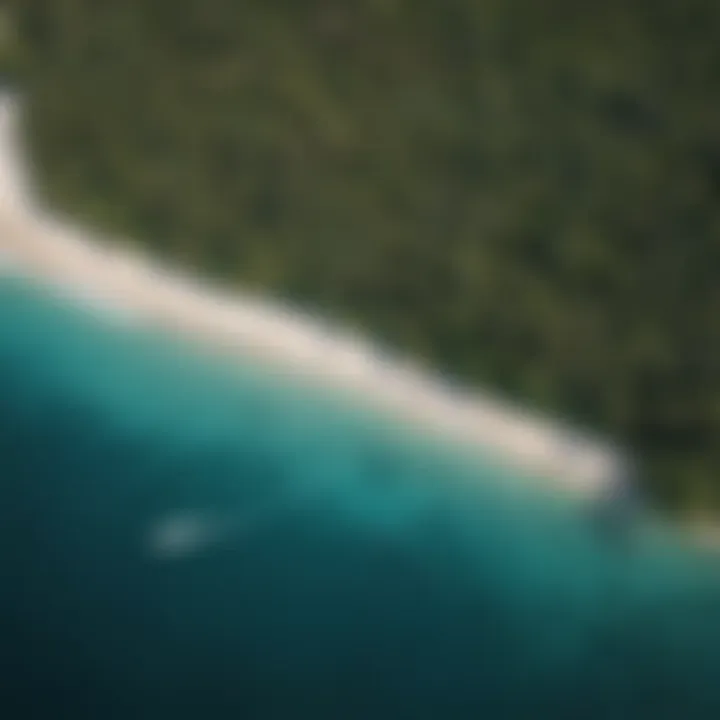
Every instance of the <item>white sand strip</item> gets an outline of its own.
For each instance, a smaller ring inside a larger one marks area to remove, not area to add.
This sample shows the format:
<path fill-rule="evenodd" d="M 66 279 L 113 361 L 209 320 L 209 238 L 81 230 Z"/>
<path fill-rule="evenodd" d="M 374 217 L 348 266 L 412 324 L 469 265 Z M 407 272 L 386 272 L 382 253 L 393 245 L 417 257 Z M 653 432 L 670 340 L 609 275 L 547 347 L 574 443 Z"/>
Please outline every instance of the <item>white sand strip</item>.
<path fill-rule="evenodd" d="M 352 334 L 328 327 L 278 304 L 249 295 L 224 293 L 196 279 L 163 269 L 125 243 L 102 240 L 47 214 L 29 191 L 19 129 L 20 107 L 16 98 L 7 97 L 0 100 L 0 264 L 5 272 L 23 273 L 92 306 L 111 311 L 121 318 L 203 339 L 212 346 L 262 358 L 283 372 L 296 373 L 332 388 L 348 392 L 392 416 L 433 432 L 442 432 L 464 443 L 490 449 L 511 465 L 554 480 L 566 488 L 587 492 L 596 490 L 618 471 L 621 459 L 610 446 L 575 433 L 568 428 L 488 397 L 452 390 L 408 362 L 391 361 L 368 342 Z"/>

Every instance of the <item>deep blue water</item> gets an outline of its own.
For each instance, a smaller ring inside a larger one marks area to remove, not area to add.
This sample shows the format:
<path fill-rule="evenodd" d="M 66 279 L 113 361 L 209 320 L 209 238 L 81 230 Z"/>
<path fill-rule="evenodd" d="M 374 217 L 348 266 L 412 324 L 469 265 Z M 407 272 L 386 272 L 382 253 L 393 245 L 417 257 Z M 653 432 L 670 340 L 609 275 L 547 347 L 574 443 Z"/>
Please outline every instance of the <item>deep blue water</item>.
<path fill-rule="evenodd" d="M 596 533 L 582 504 L 552 496 L 481 455 L 466 458 L 290 379 L 250 364 L 230 369 L 176 342 L 120 327 L 60 303 L 17 281 L 0 281 L 0 718 L 153 718 L 413 718 L 687 719 L 720 717 L 720 584 L 715 563 L 668 537 L 652 536 L 626 548 Z M 232 528 L 180 557 L 154 555 L 148 541 L 161 519 L 181 516 Z"/>

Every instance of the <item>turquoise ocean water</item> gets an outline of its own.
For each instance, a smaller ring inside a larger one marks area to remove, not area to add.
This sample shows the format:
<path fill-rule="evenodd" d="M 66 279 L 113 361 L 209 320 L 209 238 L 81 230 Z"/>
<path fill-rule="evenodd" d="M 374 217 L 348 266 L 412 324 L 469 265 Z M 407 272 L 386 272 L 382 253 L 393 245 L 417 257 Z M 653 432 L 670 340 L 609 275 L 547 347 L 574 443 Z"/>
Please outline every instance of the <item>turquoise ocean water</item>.
<path fill-rule="evenodd" d="M 720 581 L 716 562 L 667 535 L 648 536 L 629 549 L 598 534 L 581 502 L 555 496 L 480 454 L 463 456 L 318 390 L 252 363 L 231 368 L 175 341 L 128 328 L 62 303 L 24 282 L 4 279 L 0 289 L 0 718 L 144 719 L 173 718 L 421 718 L 686 719 L 720 717 Z"/>

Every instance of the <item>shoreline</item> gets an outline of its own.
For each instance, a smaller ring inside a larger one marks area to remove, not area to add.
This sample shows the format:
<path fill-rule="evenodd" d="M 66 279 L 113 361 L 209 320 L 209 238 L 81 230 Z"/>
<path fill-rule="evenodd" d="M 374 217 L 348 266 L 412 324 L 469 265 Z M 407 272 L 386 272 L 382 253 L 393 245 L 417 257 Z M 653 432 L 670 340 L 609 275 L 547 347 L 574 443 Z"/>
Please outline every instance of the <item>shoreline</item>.
<path fill-rule="evenodd" d="M 274 301 L 238 291 L 226 292 L 199 277 L 161 267 L 152 257 L 89 230 L 81 229 L 43 210 L 29 188 L 19 132 L 20 108 L 15 98 L 0 98 L 0 273 L 27 277 L 72 300 L 117 314 L 120 321 L 173 333 L 211 349 L 263 362 L 306 383 L 314 383 L 331 392 L 339 391 L 388 416 L 434 434 L 441 433 L 471 449 L 482 447 L 508 466 L 542 478 L 562 488 L 586 494 L 599 491 L 622 468 L 622 460 L 612 446 L 575 431 L 571 427 L 477 391 L 454 387 L 440 375 L 431 375 L 409 360 L 391 357 L 359 334 L 330 326 Z"/>

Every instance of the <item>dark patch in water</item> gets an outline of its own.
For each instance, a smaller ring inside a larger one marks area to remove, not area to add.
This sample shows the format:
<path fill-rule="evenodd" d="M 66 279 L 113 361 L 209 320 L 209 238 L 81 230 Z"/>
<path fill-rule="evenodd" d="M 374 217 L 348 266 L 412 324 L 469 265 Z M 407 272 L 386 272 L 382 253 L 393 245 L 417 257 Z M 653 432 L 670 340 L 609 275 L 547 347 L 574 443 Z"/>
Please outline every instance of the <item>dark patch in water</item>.
<path fill-rule="evenodd" d="M 410 451 L 406 432 L 396 438 L 338 408 L 315 406 L 307 395 L 287 396 L 239 369 L 237 383 L 224 392 L 212 369 L 178 362 L 166 373 L 162 351 L 103 329 L 26 294 L 4 292 L 0 306 L 0 647 L 0 717 L 5 718 L 321 718 L 423 718 L 712 719 L 720 716 L 720 595 L 715 570 L 679 548 L 640 544 L 631 552 L 618 552 L 594 532 L 583 509 L 522 493 L 513 498 L 499 486 L 505 479 L 479 461 L 476 469 L 423 442 Z M 142 550 L 149 521 L 180 509 L 240 512 L 277 505 L 278 512 L 248 531 L 176 562 L 156 562 Z M 112 365 L 88 366 L 89 356 L 114 358 Z M 272 408 L 262 424 L 258 412 Z M 63 357 L 61 374 L 52 364 Z"/>

